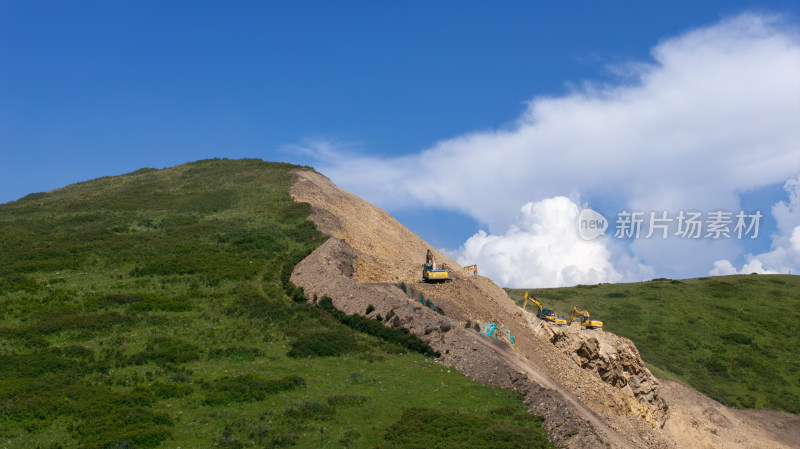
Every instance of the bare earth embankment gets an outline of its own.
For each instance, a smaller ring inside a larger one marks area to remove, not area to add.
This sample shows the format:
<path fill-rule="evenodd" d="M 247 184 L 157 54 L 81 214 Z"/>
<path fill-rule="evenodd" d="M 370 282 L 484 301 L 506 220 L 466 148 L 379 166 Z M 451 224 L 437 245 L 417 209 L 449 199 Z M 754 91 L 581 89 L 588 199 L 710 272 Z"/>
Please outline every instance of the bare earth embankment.
<path fill-rule="evenodd" d="M 514 389 L 524 395 L 529 412 L 546 416 L 545 427 L 559 447 L 668 448 L 800 448 L 800 417 L 772 411 L 743 411 L 729 409 L 685 386 L 656 378 L 646 369 L 632 341 L 600 331 L 553 327 L 518 308 L 502 289 L 486 277 L 465 275 L 455 262 L 434 250 L 438 262 L 447 264 L 454 279 L 452 283 L 431 285 L 419 282 L 426 250 L 431 247 L 382 210 L 341 189 L 314 171 L 297 171 L 291 194 L 296 200 L 312 204 L 311 219 L 330 239 L 294 268 L 291 280 L 310 296 L 330 295 L 336 307 L 346 312 L 365 314 L 368 305 L 375 307 L 368 316 L 382 318 L 388 325 L 406 327 L 443 354 L 439 362 L 455 367 L 473 379 L 491 385 Z"/>

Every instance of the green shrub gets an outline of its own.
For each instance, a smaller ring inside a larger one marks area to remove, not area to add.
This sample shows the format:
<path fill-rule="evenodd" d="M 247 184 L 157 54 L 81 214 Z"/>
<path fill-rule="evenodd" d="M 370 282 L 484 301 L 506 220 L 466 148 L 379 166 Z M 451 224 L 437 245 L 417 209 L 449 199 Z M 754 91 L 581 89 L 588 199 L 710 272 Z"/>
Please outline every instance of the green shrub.
<path fill-rule="evenodd" d="M 364 350 L 364 347 L 359 344 L 355 336 L 351 333 L 341 329 L 319 329 L 301 332 L 292 340 L 287 355 L 291 357 L 322 357 L 337 356 L 345 354 Z"/>
<path fill-rule="evenodd" d="M 332 406 L 349 405 L 360 405 L 366 402 L 367 398 L 362 395 L 358 394 L 343 394 L 331 396 L 327 400 L 328 404 Z"/>
<path fill-rule="evenodd" d="M 388 428 L 384 436 L 385 443 L 382 447 L 387 449 L 400 448 L 455 448 L 462 447 L 496 449 L 507 448 L 550 448 L 555 447 L 549 442 L 546 432 L 541 428 L 542 417 L 517 415 L 511 423 L 475 414 L 468 414 L 456 412 L 442 412 L 437 410 L 422 408 L 410 408 L 403 412 L 399 420 Z"/>
<path fill-rule="evenodd" d="M 34 293 L 42 287 L 33 279 L 24 276 L 18 273 L 12 272 L 0 278 L 0 294 L 5 293 L 9 293 L 19 291 L 23 291 L 29 293 Z"/>
<path fill-rule="evenodd" d="M 325 296 L 319 300 L 318 306 L 330 314 L 338 321 L 358 331 L 369 334 L 388 342 L 397 344 L 410 350 L 432 357 L 440 357 L 440 353 L 434 350 L 417 336 L 409 333 L 407 329 L 401 329 L 386 327 L 380 322 L 372 320 L 358 314 L 348 315 L 335 308 L 330 297 Z"/>
<path fill-rule="evenodd" d="M 103 449 L 111 447 L 123 447 L 127 443 L 129 447 L 137 447 L 148 448 L 157 446 L 170 436 L 170 428 L 174 424 L 167 414 L 149 411 L 138 407 L 132 408 L 113 408 L 105 410 L 92 410 L 76 428 L 82 447 L 89 449 Z"/>
<path fill-rule="evenodd" d="M 190 385 L 170 383 L 167 384 L 157 383 L 152 384 L 152 394 L 156 397 L 161 399 L 180 398 L 192 394 L 194 390 Z"/>
<path fill-rule="evenodd" d="M 38 351 L 33 353 L 11 354 L 6 354 L 0 355 L 0 379 L 6 379 L 11 377 L 30 378 L 47 374 L 55 373 L 74 372 L 80 369 L 81 364 L 76 361 L 63 358 L 56 355 L 48 351 Z"/>
<path fill-rule="evenodd" d="M 62 348 L 52 348 L 53 353 L 60 356 L 69 358 L 73 359 L 77 359 L 87 361 L 91 361 L 94 355 L 93 351 L 90 350 L 82 346 L 76 345 L 69 345 Z"/>
<path fill-rule="evenodd" d="M 335 408 L 331 406 L 312 401 L 306 401 L 295 406 L 291 406 L 284 410 L 284 415 L 291 420 L 300 422 L 312 420 L 323 420 L 332 419 L 335 413 Z"/>
<path fill-rule="evenodd" d="M 276 299 L 267 299 L 263 297 L 253 288 L 244 288 L 236 291 L 236 297 L 232 305 L 225 309 L 225 313 L 231 316 L 241 316 L 264 321 L 284 324 L 289 320 L 293 313 L 291 305 L 284 300 Z"/>
<path fill-rule="evenodd" d="M 152 296 L 133 303 L 128 307 L 130 311 L 143 312 L 156 311 L 179 312 L 188 311 L 192 309 L 189 298 L 185 296 L 177 296 L 170 298 Z"/>
<path fill-rule="evenodd" d="M 267 395 L 296 389 L 305 386 L 306 382 L 302 377 L 294 375 L 275 380 L 265 380 L 252 375 L 244 375 L 235 377 L 224 377 L 202 385 L 207 392 L 203 403 L 207 405 L 223 405 L 235 402 L 249 402 L 263 400 Z"/>
<path fill-rule="evenodd" d="M 141 365 L 150 362 L 154 362 L 159 365 L 172 364 L 179 364 L 199 360 L 202 355 L 202 350 L 197 346 L 189 343 L 182 340 L 168 337 L 156 337 L 148 342 L 144 351 L 135 354 L 130 357 L 129 363 L 137 365 Z"/>
<path fill-rule="evenodd" d="M 211 349 L 208 354 L 208 359 L 217 359 L 222 358 L 230 360 L 250 361 L 264 356 L 264 352 L 258 348 L 235 346 L 228 347 Z"/>
<path fill-rule="evenodd" d="M 117 312 L 107 312 L 96 314 L 71 314 L 49 317 L 20 330 L 22 334 L 33 335 L 48 335 L 71 331 L 86 335 L 91 335 L 101 331 L 104 331 L 117 324 L 130 324 L 134 321 L 130 317 L 121 315 Z"/>

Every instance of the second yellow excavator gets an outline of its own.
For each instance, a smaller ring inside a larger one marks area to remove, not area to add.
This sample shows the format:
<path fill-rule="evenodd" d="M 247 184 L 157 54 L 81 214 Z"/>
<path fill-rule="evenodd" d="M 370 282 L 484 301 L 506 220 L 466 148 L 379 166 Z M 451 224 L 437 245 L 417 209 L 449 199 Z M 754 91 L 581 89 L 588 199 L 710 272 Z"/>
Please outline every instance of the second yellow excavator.
<path fill-rule="evenodd" d="M 563 318 L 559 318 L 556 312 L 552 310 L 548 309 L 544 309 L 539 301 L 534 297 L 528 295 L 528 292 L 525 292 L 524 296 L 524 300 L 523 309 L 525 310 L 528 300 L 534 303 L 538 309 L 537 316 L 539 318 L 553 323 L 559 325 L 566 325 L 567 321 Z"/>
<path fill-rule="evenodd" d="M 574 306 L 571 315 L 570 319 L 570 323 L 575 321 L 579 321 L 581 326 L 590 329 L 603 328 L 603 322 L 599 320 L 593 319 L 591 318 L 589 313 L 587 310 Z"/>

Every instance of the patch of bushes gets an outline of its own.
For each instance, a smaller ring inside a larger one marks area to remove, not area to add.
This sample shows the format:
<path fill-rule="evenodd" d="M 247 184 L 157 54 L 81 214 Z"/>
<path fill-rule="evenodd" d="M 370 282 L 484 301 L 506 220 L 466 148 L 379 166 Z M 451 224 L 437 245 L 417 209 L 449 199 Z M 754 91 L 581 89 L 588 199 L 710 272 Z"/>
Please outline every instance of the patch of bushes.
<path fill-rule="evenodd" d="M 150 297 L 142 301 L 136 302 L 129 306 L 129 310 L 140 312 L 158 311 L 175 312 L 179 312 L 188 311 L 192 309 L 191 305 L 188 298 L 184 296 L 177 296 L 172 298 L 154 297 Z"/>
<path fill-rule="evenodd" d="M 33 279 L 24 276 L 18 273 L 12 273 L 9 274 L 0 278 L 0 294 L 5 293 L 9 293 L 19 291 L 23 291 L 29 293 L 35 292 L 41 288 L 39 284 Z"/>
<path fill-rule="evenodd" d="M 56 352 L 48 350 L 40 350 L 29 353 L 13 353 L 0 355 L 0 379 L 19 378 L 33 378 L 49 374 L 58 374 L 62 373 L 77 374 L 82 374 L 90 371 L 90 367 L 80 361 L 59 356 Z"/>
<path fill-rule="evenodd" d="M 102 449 L 118 447 L 147 448 L 156 447 L 170 436 L 171 432 L 169 428 L 173 425 L 172 419 L 165 413 L 155 412 L 138 407 L 124 408 L 113 407 L 109 409 L 94 409 L 89 412 L 80 424 L 74 427 L 74 431 L 81 442 L 81 447 L 89 449 Z"/>
<path fill-rule="evenodd" d="M 190 385 L 170 383 L 165 384 L 156 382 L 150 387 L 153 395 L 158 398 L 163 399 L 180 398 L 192 394 L 194 390 Z"/>
<path fill-rule="evenodd" d="M 262 297 L 256 289 L 251 287 L 238 288 L 234 293 L 236 296 L 231 306 L 225 308 L 225 313 L 230 316 L 234 316 L 238 317 L 243 316 L 248 318 L 284 324 L 289 320 L 292 315 L 292 310 L 291 305 L 284 300 L 271 298 L 269 299 Z M 277 290 L 279 293 L 283 290 Z"/>
<path fill-rule="evenodd" d="M 346 405 L 360 405 L 366 402 L 368 400 L 365 396 L 358 394 L 341 394 L 339 395 L 330 396 L 327 400 L 328 404 L 332 406 Z"/>
<path fill-rule="evenodd" d="M 304 293 L 304 288 L 295 286 L 292 282 L 288 282 L 285 289 L 286 293 L 293 301 L 298 302 L 306 302 L 307 299 Z"/>
<path fill-rule="evenodd" d="M 209 359 L 221 359 L 244 361 L 250 361 L 264 356 L 264 352 L 257 348 L 251 347 L 231 346 L 229 347 L 211 349 L 208 354 Z"/>
<path fill-rule="evenodd" d="M 138 312 L 159 311 L 178 312 L 191 310 L 191 305 L 188 296 L 176 296 L 168 298 L 150 294 L 145 294 L 131 293 L 129 294 L 110 294 L 101 296 L 87 303 L 87 307 L 96 308 L 104 308 L 127 305 L 129 310 Z"/>
<path fill-rule="evenodd" d="M 732 333 L 722 334 L 721 337 L 725 342 L 732 344 L 746 345 L 750 345 L 753 343 L 751 338 L 739 333 Z"/>
<path fill-rule="evenodd" d="M 104 448 L 128 442 L 136 447 L 154 447 L 169 436 L 172 422 L 168 415 L 147 410 L 143 406 L 152 405 L 153 396 L 140 388 L 127 392 L 118 392 L 106 387 L 86 385 L 76 378 L 68 375 L 47 375 L 36 379 L 18 379 L 11 383 L 5 382 L 0 389 L 0 417 L 11 422 L 26 422 L 29 427 L 36 427 L 40 422 L 51 421 L 61 415 L 75 415 L 75 422 L 68 427 L 68 431 L 78 440 L 80 447 L 91 448 Z"/>
<path fill-rule="evenodd" d="M 430 357 L 441 357 L 440 353 L 432 348 L 417 336 L 410 333 L 406 328 L 392 328 L 384 326 L 381 322 L 375 321 L 358 314 L 348 315 L 340 311 L 333 306 L 332 299 L 327 296 L 323 296 L 318 303 L 319 307 L 326 311 L 338 321 L 357 331 L 369 334 L 388 342 L 397 344 L 412 351 L 417 352 Z"/>
<path fill-rule="evenodd" d="M 80 336 L 90 336 L 100 331 L 104 331 L 117 324 L 131 324 L 134 320 L 130 317 L 121 315 L 117 312 L 106 312 L 97 314 L 76 314 L 58 315 L 43 319 L 30 325 L 14 329 L 7 329 L 3 332 L 14 333 L 19 337 L 26 338 L 33 336 L 56 334 L 63 332 L 75 332 Z"/>
<path fill-rule="evenodd" d="M 202 404 L 209 405 L 223 405 L 238 402 L 251 402 L 265 399 L 268 395 L 296 389 L 306 385 L 305 379 L 299 376 L 294 375 L 275 380 L 262 379 L 253 375 L 243 375 L 235 377 L 224 377 L 204 384 L 203 387 L 206 391 L 206 396 Z"/>
<path fill-rule="evenodd" d="M 357 340 L 355 335 L 342 329 L 315 329 L 297 333 L 290 345 L 290 349 L 287 354 L 289 357 L 331 357 L 361 351 L 365 349 Z"/>
<path fill-rule="evenodd" d="M 305 401 L 297 405 L 289 407 L 284 410 L 284 415 L 290 420 L 298 422 L 302 422 L 312 420 L 326 420 L 334 418 L 335 410 L 333 406 L 321 404 L 314 401 Z"/>
<path fill-rule="evenodd" d="M 442 412 L 437 410 L 424 408 L 410 408 L 403 412 L 399 420 L 388 428 L 384 436 L 385 443 L 383 449 L 407 448 L 455 448 L 464 447 L 493 449 L 554 448 L 541 425 L 543 417 L 528 415 L 515 415 L 512 420 L 455 412 Z"/>
<path fill-rule="evenodd" d="M 160 365 L 185 363 L 201 359 L 202 352 L 201 348 L 182 340 L 168 337 L 156 337 L 149 341 L 146 346 L 144 351 L 135 354 L 130 357 L 129 363 L 137 365 L 141 365 L 152 361 L 153 362 Z"/>

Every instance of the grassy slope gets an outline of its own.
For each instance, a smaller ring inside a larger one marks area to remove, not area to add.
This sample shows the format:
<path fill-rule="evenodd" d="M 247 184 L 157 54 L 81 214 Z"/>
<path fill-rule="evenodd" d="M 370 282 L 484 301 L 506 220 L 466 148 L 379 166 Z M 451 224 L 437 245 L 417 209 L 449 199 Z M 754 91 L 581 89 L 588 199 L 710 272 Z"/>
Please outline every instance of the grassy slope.
<path fill-rule="evenodd" d="M 97 179 L 0 205 L 0 447 L 317 447 L 421 447 L 430 429 L 412 423 L 420 413 L 443 426 L 474 433 L 475 448 L 492 439 L 507 441 L 497 447 L 548 446 L 539 418 L 526 415 L 519 398 L 506 391 L 485 387 L 400 346 L 349 329 L 318 307 L 291 301 L 286 292 L 295 293 L 287 281 L 293 265 L 323 241 L 307 218 L 309 206 L 293 203 L 288 192 L 293 166 L 253 161 L 208 160 L 163 170 L 141 170 L 124 176 Z M 403 414 L 411 406 L 424 408 Z"/>
<path fill-rule="evenodd" d="M 741 408 L 771 408 L 800 414 L 800 359 L 796 356 L 800 343 L 800 275 L 740 275 L 683 280 L 658 280 L 629 284 L 605 284 L 553 289 L 532 289 L 528 291 L 542 301 L 543 305 L 569 317 L 573 305 L 587 308 L 593 316 L 604 321 L 606 330 L 633 339 L 645 361 L 657 375 L 678 380 L 730 406 Z M 510 296 L 521 306 L 524 289 L 507 289 Z"/>

